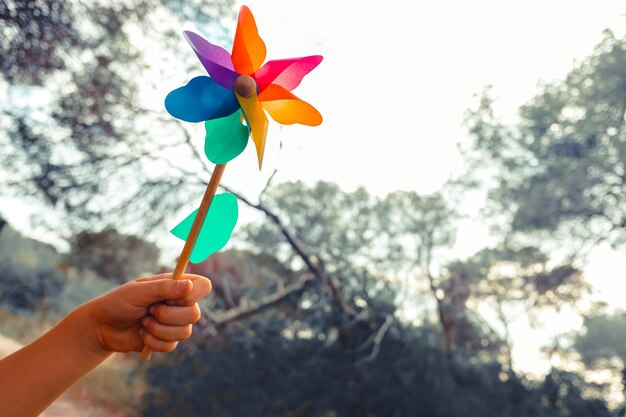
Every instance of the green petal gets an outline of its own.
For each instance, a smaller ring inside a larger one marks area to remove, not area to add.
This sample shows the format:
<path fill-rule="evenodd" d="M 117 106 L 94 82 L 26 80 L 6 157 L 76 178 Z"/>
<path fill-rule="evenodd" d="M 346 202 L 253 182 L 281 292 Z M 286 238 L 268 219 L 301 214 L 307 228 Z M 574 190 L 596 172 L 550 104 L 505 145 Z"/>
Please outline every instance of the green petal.
<path fill-rule="evenodd" d="M 210 207 L 191 255 L 190 260 L 193 263 L 198 263 L 204 261 L 212 254 L 218 251 L 224 247 L 230 238 L 237 221 L 238 215 L 238 210 L 237 201 L 234 195 L 229 193 L 222 193 L 214 196 L 212 203 Z M 197 209 L 171 230 L 171 234 L 185 241 L 191 229 L 198 210 Z"/>
<path fill-rule="evenodd" d="M 232 114 L 222 118 L 205 121 L 205 128 L 206 132 L 205 143 L 205 153 L 209 160 L 216 164 L 224 164 L 230 161 L 239 155 L 245 148 L 248 142 L 249 132 L 249 127 L 242 124 L 241 120 L 242 114 L 240 110 Z"/>

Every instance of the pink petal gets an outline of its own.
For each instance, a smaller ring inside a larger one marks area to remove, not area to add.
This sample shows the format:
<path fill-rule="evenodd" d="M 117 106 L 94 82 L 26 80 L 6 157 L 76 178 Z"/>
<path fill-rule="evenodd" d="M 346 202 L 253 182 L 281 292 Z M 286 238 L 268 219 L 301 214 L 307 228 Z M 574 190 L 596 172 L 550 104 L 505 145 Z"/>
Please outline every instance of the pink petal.
<path fill-rule="evenodd" d="M 260 92 L 264 90 L 268 85 L 273 84 L 281 86 L 291 91 L 299 85 L 305 75 L 319 65 L 324 57 L 317 55 L 304 57 L 269 61 L 253 74 L 256 81 Z"/>

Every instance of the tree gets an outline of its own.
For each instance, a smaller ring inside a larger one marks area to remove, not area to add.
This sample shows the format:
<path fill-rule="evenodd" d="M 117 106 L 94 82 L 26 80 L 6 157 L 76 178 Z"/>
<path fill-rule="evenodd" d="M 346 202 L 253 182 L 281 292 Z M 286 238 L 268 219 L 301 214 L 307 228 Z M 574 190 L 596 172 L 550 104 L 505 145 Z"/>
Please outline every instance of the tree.
<path fill-rule="evenodd" d="M 218 18 L 229 12 L 233 0 L 118 0 L 110 2 L 55 1 L 49 0 L 15 0 L 0 3 L 1 41 L 0 88 L 6 88 L 5 100 L 0 104 L 0 161 L 3 169 L 1 193 L 17 195 L 44 205 L 47 216 L 40 217 L 49 221 L 51 212 L 58 214 L 69 229 L 61 232 L 68 235 L 90 228 L 121 227 L 138 233 L 160 222 L 164 216 L 189 203 L 188 197 L 203 186 L 203 180 L 209 173 L 203 159 L 198 158 L 188 132 L 183 126 L 165 115 L 159 101 L 149 97 L 163 93 L 160 85 L 164 79 L 183 80 L 192 64 L 192 54 L 177 53 L 184 43 L 178 30 L 187 20 L 220 29 Z M 166 66 L 145 52 L 157 49 Z M 183 161 L 173 160 L 171 155 L 182 154 Z"/>
<path fill-rule="evenodd" d="M 0 305 L 11 310 L 30 312 L 37 310 L 44 311 L 53 307 L 53 299 L 58 296 L 66 283 L 64 275 L 61 270 L 62 256 L 51 246 L 25 237 L 7 225 L 0 232 L 0 293 Z"/>
<path fill-rule="evenodd" d="M 69 261 L 82 269 L 91 269 L 101 277 L 120 283 L 145 275 L 158 273 L 160 252 L 157 246 L 138 237 L 122 234 L 113 229 L 106 229 L 99 232 L 82 232 L 71 238 L 71 244 Z"/>
<path fill-rule="evenodd" d="M 573 345 L 576 350 L 581 356 L 584 363 L 592 367 L 601 366 L 614 359 L 618 359 L 626 366 L 626 312 L 620 311 L 609 313 L 596 312 L 584 318 L 584 330 L 577 334 Z"/>
<path fill-rule="evenodd" d="M 343 271 L 347 267 L 364 266 L 366 261 L 371 258 L 372 244 L 375 237 L 375 220 L 373 213 L 376 202 L 364 189 L 360 188 L 353 192 L 345 192 L 333 183 L 321 181 L 310 187 L 301 182 L 288 182 L 269 187 L 262 196 L 262 204 L 282 219 L 285 225 L 298 239 L 306 250 L 316 255 L 317 261 L 322 263 L 331 272 Z M 301 262 L 273 224 L 264 222 L 250 226 L 245 232 L 246 240 L 264 252 L 276 256 L 286 265 Z"/>
<path fill-rule="evenodd" d="M 439 251 L 451 246 L 455 237 L 453 222 L 455 212 L 448 207 L 440 193 L 424 197 L 412 192 L 398 192 L 390 193 L 379 205 L 379 214 L 381 226 L 380 232 L 388 248 L 383 254 L 394 267 L 395 273 L 404 274 L 416 280 L 426 280 L 427 286 L 436 302 L 437 312 L 442 331 L 444 351 L 450 355 L 456 348 L 456 335 L 461 325 L 460 321 L 465 302 L 465 295 L 457 291 L 453 296 L 452 291 L 443 292 L 437 274 L 433 271 L 434 255 Z"/>
<path fill-rule="evenodd" d="M 481 337 L 463 337 L 458 343 L 465 346 L 470 352 L 479 352 L 477 342 L 481 344 L 484 350 L 494 355 L 504 357 L 510 370 L 512 367 L 512 337 L 509 331 L 509 325 L 513 317 L 523 314 L 529 317 L 532 322 L 538 323 L 538 319 L 532 320 L 548 310 L 559 310 L 566 306 L 576 308 L 579 301 L 590 292 L 590 286 L 585 282 L 583 273 L 569 264 L 550 266 L 548 256 L 535 247 L 513 248 L 502 245 L 496 247 L 482 249 L 470 258 L 451 262 L 445 266 L 444 294 L 461 292 L 464 296 L 461 311 L 461 317 L 471 317 L 476 314 L 475 309 L 480 304 L 487 305 L 498 319 L 500 327 L 498 338 L 488 331 Z"/>
<path fill-rule="evenodd" d="M 477 162 L 495 172 L 497 186 L 490 193 L 497 212 L 510 214 L 510 230 L 521 234 L 529 232 L 564 232 L 565 239 L 576 238 L 592 242 L 605 241 L 617 246 L 626 243 L 626 218 L 623 211 L 626 194 L 626 38 L 618 39 L 607 30 L 602 41 L 590 56 L 575 67 L 564 80 L 543 86 L 539 94 L 519 110 L 519 122 L 511 126 L 502 125 L 492 111 L 492 98 L 485 92 L 478 108 L 467 113 L 467 125 L 474 138 L 472 149 Z"/>
<path fill-rule="evenodd" d="M 616 380 L 621 382 L 622 395 L 626 393 L 626 312 L 620 311 L 609 312 L 597 309 L 584 318 L 583 329 L 575 333 L 572 346 L 573 350 L 579 354 L 583 363 L 588 369 L 597 370 L 610 370 L 613 376 L 613 380 L 606 381 L 607 385 L 617 385 Z"/>
<path fill-rule="evenodd" d="M 218 414 L 225 417 L 247 415 L 285 417 L 290 416 L 393 416 L 456 417 L 471 414 L 487 417 L 530 416 L 554 417 L 566 415 L 581 417 L 607 417 L 611 415 L 604 401 L 584 395 L 586 385 L 577 375 L 555 370 L 543 381 L 531 385 L 494 362 L 488 363 L 463 356 L 448 357 L 438 342 L 432 337 L 433 329 L 426 325 L 418 327 L 393 319 L 371 338 L 358 327 L 343 326 L 342 333 L 336 329 L 343 322 L 341 310 L 336 308 L 322 292 L 317 292 L 318 298 L 304 308 L 296 296 L 285 301 L 293 307 L 290 311 L 268 310 L 265 314 L 247 318 L 210 337 L 195 336 L 193 354 L 176 351 L 158 363 L 152 362 L 146 377 L 151 386 L 142 400 L 145 417 L 168 417 L 183 414 L 190 417 Z M 393 315 L 395 292 L 392 288 L 369 302 L 371 311 Z M 368 282 L 365 287 L 376 286 L 377 282 Z M 356 295 L 367 297 L 365 292 Z"/>
<path fill-rule="evenodd" d="M 537 314 L 546 309 L 575 304 L 589 290 L 579 270 L 569 265 L 548 267 L 548 257 L 535 248 L 512 249 L 507 247 L 484 249 L 471 258 L 446 263 L 444 259 L 455 238 L 454 222 L 459 216 L 447 203 L 440 193 L 422 197 L 413 192 L 396 192 L 376 200 L 363 190 L 347 193 L 330 183 L 320 182 L 311 187 L 295 182 L 269 187 L 263 197 L 263 204 L 274 209 L 294 233 L 305 251 L 316 254 L 314 260 L 336 275 L 348 302 L 357 307 L 351 292 L 359 288 L 359 283 L 369 277 L 377 277 L 383 282 L 392 282 L 403 288 L 396 303 L 420 304 L 426 319 L 434 311 L 434 320 L 440 326 L 442 347 L 449 354 L 460 351 L 489 360 L 505 358 L 510 368 L 510 337 L 507 326 L 509 318 L 505 310 L 514 305 L 527 314 Z M 264 222 L 249 226 L 246 230 L 246 241 L 267 256 L 277 256 L 283 263 L 297 269 L 302 266 L 300 258 L 282 237 L 279 228 Z M 481 303 L 488 304 L 500 319 L 504 331 L 495 330 L 475 309 Z"/>
<path fill-rule="evenodd" d="M 348 318 L 366 321 L 368 308 L 359 308 L 350 294 L 353 288 L 362 288 L 362 277 L 378 276 L 379 272 L 368 263 L 375 248 L 371 243 L 376 236 L 372 216 L 376 201 L 362 188 L 346 194 L 335 183 L 319 182 L 309 189 L 301 182 L 280 184 L 266 189 L 259 204 L 247 203 L 266 214 L 270 222 L 263 222 L 249 226 L 244 234 L 246 241 L 253 245 L 254 250 L 275 257 L 284 265 L 297 271 L 310 273 L 325 286 Z M 375 293 L 377 289 L 372 287 L 371 292 Z"/>

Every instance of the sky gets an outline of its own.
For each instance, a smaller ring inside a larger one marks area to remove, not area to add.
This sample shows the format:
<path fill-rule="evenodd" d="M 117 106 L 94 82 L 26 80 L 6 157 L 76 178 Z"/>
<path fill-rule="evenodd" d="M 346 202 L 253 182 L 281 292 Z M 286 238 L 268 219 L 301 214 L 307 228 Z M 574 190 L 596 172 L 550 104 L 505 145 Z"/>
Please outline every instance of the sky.
<path fill-rule="evenodd" d="M 588 56 L 599 41 L 605 28 L 613 28 L 617 34 L 624 33 L 626 6 L 622 1 L 602 1 L 591 3 L 587 1 L 428 1 L 402 0 L 388 1 L 322 0 L 311 2 L 280 0 L 251 0 L 244 3 L 254 12 L 260 33 L 267 45 L 269 59 L 318 54 L 325 56 L 322 64 L 307 76 L 295 93 L 318 108 L 324 116 L 324 123 L 316 128 L 289 126 L 269 136 L 270 147 L 282 139 L 279 179 L 331 180 L 348 189 L 364 186 L 377 195 L 400 189 L 431 192 L 440 187 L 460 161 L 457 145 L 466 138 L 463 122 L 463 113 L 476 102 L 475 96 L 487 85 L 493 85 L 493 93 L 498 98 L 497 109 L 505 120 L 513 120 L 518 107 L 535 94 L 539 80 L 550 81 L 564 77 L 576 61 Z"/>
<path fill-rule="evenodd" d="M 251 0 L 244 2 L 254 13 L 259 31 L 267 46 L 268 60 L 318 54 L 325 56 L 322 64 L 307 76 L 294 93 L 315 106 L 325 118 L 320 127 L 270 125 L 263 173 L 257 171 L 256 156 L 250 145 L 243 155 L 230 163 L 223 182 L 251 197 L 260 191 L 274 168 L 279 169 L 275 181 L 303 180 L 311 184 L 319 180 L 334 181 L 347 191 L 362 186 L 380 197 L 395 190 L 411 190 L 423 193 L 435 192 L 462 163 L 457 147 L 468 138 L 463 125 L 463 113 L 477 102 L 476 95 L 491 84 L 497 113 L 505 121 L 515 122 L 517 108 L 537 93 L 539 83 L 561 79 L 600 42 L 604 28 L 610 28 L 619 36 L 626 34 L 626 5 L 623 0 L 582 1 L 564 0 L 479 0 L 433 1 L 399 0 L 381 1 L 359 0 Z M 626 256 L 602 247 L 593 253 L 586 274 L 599 296 L 616 306 L 626 307 L 622 294 L 626 293 L 626 280 L 614 271 L 626 271 Z M 546 366 L 537 349 L 558 329 L 579 327 L 580 321 L 572 314 L 552 318 L 553 324 L 537 334 L 522 322 L 516 323 L 512 332 L 526 336 L 515 345 L 515 360 L 526 370 L 541 372 Z M 477 222 L 466 224 L 460 232 L 457 247 L 460 254 L 467 256 L 485 244 L 489 236 L 484 226 Z M 26 228 L 26 218 L 16 214 L 13 223 Z M 223 22 L 234 31 L 235 20 Z M 207 29 L 188 27 L 206 33 Z M 205 137 L 198 126 L 198 137 Z M 187 47 L 181 37 L 181 49 Z"/>
<path fill-rule="evenodd" d="M 539 83 L 560 80 L 600 42 L 603 30 L 610 28 L 618 37 L 626 34 L 626 4 L 622 1 L 531 0 L 527 1 L 482 0 L 430 1 L 400 0 L 389 1 L 321 0 L 310 2 L 287 0 L 250 0 L 245 3 L 254 13 L 260 33 L 267 45 L 268 59 L 319 54 L 325 56 L 322 64 L 309 74 L 294 93 L 313 104 L 324 116 L 324 124 L 315 128 L 296 126 L 270 127 L 267 165 L 279 168 L 276 181 L 300 179 L 310 183 L 320 180 L 334 181 L 347 190 L 363 186 L 378 196 L 397 190 L 413 190 L 424 194 L 436 191 L 461 164 L 458 146 L 468 139 L 463 123 L 464 112 L 477 103 L 476 95 L 491 84 L 497 115 L 507 122 L 515 122 L 518 108 L 537 93 Z M 538 374 L 547 371 L 549 365 L 538 349 L 552 337 L 566 330 L 579 328 L 582 322 L 574 313 L 566 312 L 545 318 L 546 326 L 536 331 L 524 320 L 514 321 L 511 331 L 518 336 L 514 348 L 514 361 L 521 369 Z M 603 246 L 592 253 L 585 274 L 595 290 L 595 299 L 602 299 L 617 307 L 625 308 L 626 278 L 615 271 L 626 271 L 626 256 Z M 469 255 L 489 240 L 486 228 L 479 223 L 469 223 L 460 231 L 457 246 L 460 253 Z M 230 175 L 224 178 L 240 188 L 260 189 L 271 170 L 258 176 L 257 185 L 250 184 L 251 172 L 238 179 L 234 168 L 230 167 Z M 249 148 L 238 163 L 253 167 L 253 153 Z M 277 136 L 283 144 L 278 153 Z"/>

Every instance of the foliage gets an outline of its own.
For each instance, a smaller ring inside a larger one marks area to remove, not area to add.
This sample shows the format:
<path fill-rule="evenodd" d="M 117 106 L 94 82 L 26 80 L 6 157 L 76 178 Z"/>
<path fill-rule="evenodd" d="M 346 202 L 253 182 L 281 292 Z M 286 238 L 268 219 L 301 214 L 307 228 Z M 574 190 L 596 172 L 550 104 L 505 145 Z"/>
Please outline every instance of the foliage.
<path fill-rule="evenodd" d="M 478 300 L 488 300 L 494 303 L 517 302 L 525 305 L 525 310 L 529 312 L 534 309 L 551 308 L 558 309 L 566 304 L 574 304 L 590 291 L 589 285 L 584 280 L 582 272 L 570 265 L 548 266 L 548 257 L 538 249 L 534 247 L 513 248 L 502 245 L 494 248 L 486 248 L 464 261 L 451 262 L 446 268 L 449 274 L 454 276 L 462 274 L 466 276 L 471 296 Z"/>
<path fill-rule="evenodd" d="M 336 271 L 364 264 L 365 259 L 369 259 L 377 229 L 372 214 L 375 208 L 375 201 L 366 190 L 360 188 L 353 192 L 344 192 L 336 184 L 322 181 L 309 188 L 302 181 L 282 183 L 267 189 L 263 196 L 262 204 L 282 219 L 285 225 L 299 240 L 305 249 L 311 253 L 331 271 Z M 277 257 L 286 265 L 290 266 L 297 261 L 297 256 L 274 225 L 265 221 L 246 228 L 246 240 L 265 253 Z"/>
<path fill-rule="evenodd" d="M 501 303 L 518 303 L 526 309 L 558 308 L 565 304 L 575 304 L 586 291 L 581 272 L 568 265 L 548 267 L 548 257 L 535 248 L 512 249 L 505 246 L 483 250 L 467 260 L 452 262 L 439 270 L 432 261 L 433 250 L 445 249 L 454 240 L 453 213 L 440 196 L 421 197 L 413 193 L 393 193 L 383 199 L 374 199 L 361 189 L 357 199 L 354 193 L 345 193 L 332 184 L 320 183 L 307 187 L 302 183 L 288 183 L 269 188 L 262 202 L 280 214 L 297 235 L 305 249 L 317 255 L 320 262 L 341 277 L 346 296 L 356 306 L 355 299 L 365 300 L 367 310 L 377 318 L 385 313 L 376 312 L 375 305 L 386 298 L 391 305 L 397 302 L 397 294 L 379 293 L 372 296 L 366 292 L 381 284 L 382 276 L 359 275 L 358 261 L 375 259 L 379 271 L 417 271 L 417 278 L 431 277 L 435 295 L 441 307 L 440 324 L 444 333 L 451 328 L 453 349 L 448 350 L 445 345 L 437 348 L 437 339 L 432 336 L 441 334 L 436 323 L 434 328 L 403 327 L 399 337 L 396 322 L 383 340 L 406 343 L 403 352 L 423 342 L 414 340 L 413 337 L 427 337 L 428 345 L 440 356 L 444 347 L 450 356 L 442 355 L 462 367 L 470 366 L 469 357 L 490 361 L 509 355 L 508 337 L 494 331 L 476 311 L 476 304 L 487 301 L 496 312 Z M 270 405 L 273 391 L 261 391 L 260 398 L 237 400 L 233 390 L 216 399 L 212 397 L 212 405 L 197 405 L 197 413 L 226 412 L 240 402 L 267 405 L 258 410 L 244 408 L 233 413 L 262 415 L 280 415 L 289 411 L 297 415 L 321 415 L 331 409 L 340 416 L 342 408 L 328 399 L 338 397 L 332 390 L 353 395 L 349 400 L 359 404 L 378 397 L 373 388 L 361 397 L 349 389 L 362 383 L 365 392 L 369 383 L 387 387 L 401 398 L 403 390 L 416 392 L 410 388 L 401 388 L 370 369 L 367 372 L 360 368 L 363 357 L 345 345 L 328 347 L 328 331 L 318 325 L 328 319 L 306 310 L 304 317 L 292 309 L 290 314 L 296 314 L 299 327 L 318 329 L 297 342 L 314 345 L 318 361 L 336 361 L 328 366 L 329 380 L 312 380 L 311 386 L 338 387 L 320 391 L 319 398 L 307 391 L 299 395 L 290 391 L 278 396 L 283 403 Z M 263 337 L 260 332 L 271 332 L 273 348 L 284 346 L 285 352 L 271 354 L 272 365 L 291 358 L 294 340 L 285 337 L 285 329 L 291 328 L 287 319 L 282 324 L 270 311 L 263 318 L 262 324 L 246 325 L 235 340 L 232 332 L 220 333 L 219 353 L 212 351 L 206 355 L 217 356 L 203 380 L 198 382 L 198 388 L 215 377 L 212 369 L 220 369 L 220 376 L 235 372 L 221 355 L 227 355 L 232 343 L 245 343 L 246 347 L 237 348 L 237 355 L 264 349 L 244 339 L 246 336 L 257 340 Z M 265 255 L 278 254 L 285 264 L 299 267 L 281 239 L 280 231 L 267 223 L 248 227 L 248 241 L 254 242 Z M 246 369 L 261 368 L 258 375 L 265 376 L 306 365 L 305 370 L 297 372 L 308 375 L 318 372 L 307 367 L 311 359 L 302 357 L 292 359 L 293 365 L 279 365 L 278 371 L 263 368 L 269 359 L 255 356 Z M 324 293 L 317 295 L 313 288 L 303 293 L 301 300 L 312 300 L 314 306 L 324 302 Z M 502 372 L 526 390 L 524 383 L 500 367 L 491 384 L 503 383 L 499 379 Z M 400 368 L 406 367 L 399 352 L 388 354 L 394 358 L 381 362 L 392 368 L 400 361 Z M 402 408 L 408 399 L 396 398 L 391 402 L 409 416 L 412 408 Z M 331 209 L 334 204 L 347 206 L 346 213 L 339 217 Z M 382 266 L 378 262 L 385 254 L 396 253 L 394 259 Z M 337 364 L 350 364 L 343 377 L 337 375 Z M 256 392 L 255 383 L 267 387 L 267 379 L 251 381 L 249 389 Z M 451 377 L 447 368 L 422 370 L 443 373 L 440 378 Z M 223 392 L 225 380 L 206 392 Z M 344 249 L 342 256 L 334 256 L 332 244 Z M 353 224 L 363 225 L 362 233 L 350 233 Z M 230 387 L 251 377 L 238 375 Z M 447 392 L 441 396 L 454 395 L 454 399 L 470 393 Z M 355 337 L 344 336 L 335 340 L 338 345 Z M 480 395 L 490 395 L 487 387 L 476 388 Z M 404 287 L 404 301 L 415 295 Z M 350 375 L 364 375 L 357 383 L 350 379 Z M 572 398 L 583 394 L 562 389 Z M 563 398 L 556 399 L 555 410 L 562 406 Z M 360 236 L 365 236 L 370 247 L 364 247 Z M 276 393 L 286 392 L 287 387 L 276 387 Z M 147 415 L 163 415 L 151 408 Z M 163 374 L 154 374 L 154 380 L 163 380 Z M 333 349 L 344 353 L 338 360 Z M 388 415 L 397 410 L 385 410 L 380 415 Z M 563 384 L 570 384 L 571 378 L 562 378 Z M 376 415 L 369 405 L 361 407 Z M 322 364 L 310 365 L 311 368 L 324 368 Z M 423 403 L 415 409 L 429 408 Z M 542 412 L 552 415 L 547 406 Z M 319 402 L 327 408 L 315 408 Z M 316 326 L 307 325 L 307 321 L 314 321 Z M 384 341 L 379 355 L 384 355 Z M 594 408 L 582 399 L 581 404 Z M 361 289 L 352 284 L 360 281 Z M 509 317 L 503 317 L 506 326 Z"/>
<path fill-rule="evenodd" d="M 626 220 L 623 209 L 626 192 L 626 128 L 625 124 L 626 96 L 626 38 L 618 39 L 609 31 L 591 55 L 570 72 L 565 80 L 542 86 L 542 92 L 520 109 L 519 122 L 512 126 L 503 125 L 495 116 L 492 109 L 492 99 L 488 93 L 483 96 L 479 107 L 467 114 L 467 125 L 475 140 L 473 146 L 474 155 L 480 165 L 495 168 L 498 185 L 491 194 L 497 212 L 511 214 L 510 231 L 526 232 L 567 230 L 567 239 L 575 238 L 603 240 L 618 246 L 626 241 Z"/>
<path fill-rule="evenodd" d="M 606 310 L 595 308 L 589 315 L 585 316 L 583 329 L 573 334 L 574 338 L 571 349 L 580 355 L 581 360 L 587 369 L 603 371 L 609 371 L 612 376 L 601 382 L 605 384 L 602 388 L 606 391 L 611 390 L 616 393 L 621 391 L 621 416 L 623 416 L 626 408 L 623 395 L 626 391 L 626 312 L 622 311 L 607 312 Z"/>
<path fill-rule="evenodd" d="M 201 160 L 195 159 L 189 135 L 183 126 L 165 115 L 161 99 L 153 100 L 154 95 L 164 96 L 160 82 L 167 79 L 183 81 L 189 69 L 198 67 L 191 50 L 181 53 L 184 41 L 178 30 L 191 19 L 207 30 L 221 31 L 218 18 L 228 13 L 233 0 L 131 0 L 97 1 L 10 0 L 0 2 L 0 88 L 6 89 L 5 99 L 0 104 L 0 162 L 3 168 L 0 192 L 46 203 L 47 210 L 61 216 L 71 233 L 93 228 L 99 230 L 112 225 L 133 225 L 139 231 L 161 222 L 164 213 L 172 213 L 188 202 L 189 195 L 196 195 L 207 169 Z M 174 153 L 186 159 L 185 165 L 171 159 Z M 151 50 L 159 50 L 159 57 L 150 56 Z M 41 216 L 48 221 L 55 217 Z"/>
<path fill-rule="evenodd" d="M 71 252 L 68 260 L 81 269 L 88 269 L 97 273 L 100 277 L 110 279 L 118 283 L 122 283 L 140 276 L 153 274 L 158 272 L 160 251 L 154 244 L 137 237 L 120 233 L 113 229 L 106 229 L 99 232 L 82 232 L 71 238 Z"/>
<path fill-rule="evenodd" d="M 211 301 L 211 310 L 224 310 L 236 308 L 247 300 L 257 300 L 268 293 L 284 287 L 284 286 L 296 280 L 296 273 L 284 266 L 275 258 L 266 254 L 257 254 L 246 251 L 231 249 L 213 254 L 206 261 L 196 264 L 190 264 L 187 270 L 188 272 L 210 277 L 213 287 Z"/>
<path fill-rule="evenodd" d="M 432 329 L 415 327 L 394 321 L 379 345 L 375 346 L 358 335 L 358 331 L 349 330 L 341 337 L 333 337 L 337 313 L 326 313 L 322 321 L 324 325 L 311 331 L 292 331 L 292 322 L 275 314 L 263 320 L 249 322 L 221 334 L 218 340 L 195 341 L 197 348 L 192 354 L 176 353 L 148 370 L 147 379 L 157 389 L 146 394 L 144 416 L 151 417 L 222 415 L 226 417 L 247 415 L 283 417 L 292 416 L 445 416 L 449 417 L 470 415 L 489 416 L 611 416 L 602 400 L 585 398 L 582 394 L 585 383 L 571 374 L 554 372 L 541 384 L 531 386 L 513 374 L 504 372 L 498 363 L 485 363 L 461 356 L 447 357 L 432 337 Z M 307 329 L 308 315 L 299 318 L 302 328 Z"/>
<path fill-rule="evenodd" d="M 376 243 L 377 247 L 377 263 L 388 266 L 389 272 L 397 274 L 412 274 L 421 279 L 431 279 L 434 257 L 443 255 L 442 250 L 449 249 L 454 242 L 456 236 L 455 223 L 458 215 L 439 192 L 428 196 L 421 196 L 414 192 L 402 191 L 395 191 L 379 201 L 377 205 L 376 217 L 378 226 Z"/>
<path fill-rule="evenodd" d="M 611 314 L 599 312 L 589 315 L 584 318 L 584 330 L 577 334 L 573 345 L 575 349 L 581 356 L 585 364 L 592 367 L 606 365 L 606 361 L 616 358 L 622 361 L 622 366 L 626 366 L 626 312 L 619 311 Z"/>
<path fill-rule="evenodd" d="M 51 300 L 52 306 L 50 318 L 58 320 L 65 316 L 82 304 L 107 292 L 114 288 L 116 284 L 110 280 L 103 279 L 91 270 L 79 269 L 66 264 L 64 267 L 64 289 Z"/>
<path fill-rule="evenodd" d="M 408 276 L 414 283 L 404 289 L 404 300 L 410 300 L 425 289 L 436 304 L 436 313 L 441 326 L 444 349 L 449 352 L 459 349 L 484 358 L 510 357 L 511 343 L 507 328 L 510 318 L 505 312 L 504 305 L 518 307 L 530 314 L 549 308 L 559 309 L 564 305 L 575 305 L 589 290 L 580 271 L 569 264 L 548 267 L 549 257 L 536 248 L 530 247 L 516 249 L 505 246 L 482 250 L 468 259 L 442 263 L 444 252 L 449 250 L 455 238 L 455 222 L 458 216 L 441 194 L 421 196 L 413 192 L 396 192 L 379 199 L 373 198 L 363 189 L 345 193 L 332 183 L 320 182 L 308 187 L 299 181 L 268 188 L 263 198 L 264 204 L 278 213 L 306 250 L 316 255 L 316 259 L 340 278 L 344 291 L 350 294 L 356 283 L 363 280 L 363 272 L 399 282 L 395 277 Z M 261 223 L 248 226 L 246 239 L 267 255 L 275 254 L 287 265 L 292 265 L 297 257 L 282 238 L 279 230 L 271 224 Z M 496 331 L 475 309 L 481 303 L 486 303 L 499 318 L 505 331 Z M 432 310 L 423 306 L 426 315 Z"/>
<path fill-rule="evenodd" d="M 54 298 L 61 292 L 64 286 L 64 276 L 60 269 L 61 257 L 55 249 L 49 245 L 33 240 L 25 238 L 9 226 L 5 226 L 0 233 L 0 268 L 2 272 L 0 276 L 0 304 L 10 309 L 26 311 L 32 311 L 36 309 L 52 308 Z"/>

